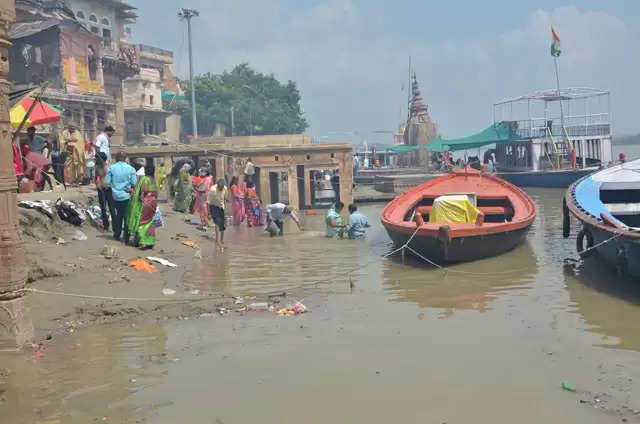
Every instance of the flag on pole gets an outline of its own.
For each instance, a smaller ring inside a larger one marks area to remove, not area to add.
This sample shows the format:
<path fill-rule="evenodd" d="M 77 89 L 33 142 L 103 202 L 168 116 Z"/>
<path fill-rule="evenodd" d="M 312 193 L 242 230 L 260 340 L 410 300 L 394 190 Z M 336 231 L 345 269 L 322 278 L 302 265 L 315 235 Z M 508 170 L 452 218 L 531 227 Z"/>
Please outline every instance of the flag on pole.
<path fill-rule="evenodd" d="M 558 36 L 553 27 L 551 28 L 552 34 L 551 55 L 553 57 L 559 57 L 561 53 L 561 49 L 560 40 Z"/>

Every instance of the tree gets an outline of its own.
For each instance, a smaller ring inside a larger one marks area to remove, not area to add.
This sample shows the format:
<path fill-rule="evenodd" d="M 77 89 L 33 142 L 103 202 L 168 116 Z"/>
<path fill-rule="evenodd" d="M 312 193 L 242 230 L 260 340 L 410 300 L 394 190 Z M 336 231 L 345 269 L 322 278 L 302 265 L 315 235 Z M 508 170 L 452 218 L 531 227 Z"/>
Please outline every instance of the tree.
<path fill-rule="evenodd" d="M 212 135 L 217 124 L 225 124 L 227 133 L 231 134 L 231 108 L 234 107 L 235 135 L 261 135 L 301 133 L 309 126 L 300 107 L 301 96 L 294 81 L 289 81 L 285 84 L 280 83 L 274 76 L 255 72 L 248 64 L 239 64 L 232 71 L 217 75 L 208 73 L 194 78 L 194 85 L 196 93 L 196 106 L 198 121 L 198 133 L 202 135 Z M 193 133 L 192 129 L 191 106 L 182 112 L 182 120 L 184 131 L 189 134 Z M 190 86 L 184 96 L 190 98 Z"/>

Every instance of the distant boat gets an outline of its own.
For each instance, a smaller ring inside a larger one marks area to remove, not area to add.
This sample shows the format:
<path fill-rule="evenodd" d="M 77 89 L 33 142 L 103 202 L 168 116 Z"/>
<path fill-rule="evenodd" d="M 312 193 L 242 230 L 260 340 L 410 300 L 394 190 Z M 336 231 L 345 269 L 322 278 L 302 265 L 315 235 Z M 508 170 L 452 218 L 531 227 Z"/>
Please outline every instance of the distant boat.
<path fill-rule="evenodd" d="M 497 177 L 468 167 L 464 170 L 455 172 L 427 182 L 398 197 L 384 207 L 381 217 L 381 221 L 396 246 L 402 246 L 409 242 L 408 246 L 418 254 L 438 263 L 469 261 L 497 255 L 512 249 L 522 243 L 536 215 L 536 209 L 532 200 L 524 191 Z M 440 218 L 450 212 L 453 219 Z"/>
<path fill-rule="evenodd" d="M 576 248 L 583 258 L 595 253 L 608 264 L 616 268 L 618 272 L 640 278 L 640 159 L 605 169 L 585 177 L 570 186 L 565 195 L 564 208 L 563 236 L 568 237 L 570 233 L 570 214 L 583 224 L 576 238 Z"/>

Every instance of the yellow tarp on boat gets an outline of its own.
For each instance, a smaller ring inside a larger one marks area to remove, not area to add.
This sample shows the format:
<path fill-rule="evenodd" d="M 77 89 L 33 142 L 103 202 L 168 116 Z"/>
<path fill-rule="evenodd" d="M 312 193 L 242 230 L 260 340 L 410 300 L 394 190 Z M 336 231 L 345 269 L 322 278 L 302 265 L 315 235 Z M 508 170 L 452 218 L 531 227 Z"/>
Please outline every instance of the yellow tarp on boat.
<path fill-rule="evenodd" d="M 481 212 L 476 208 L 468 195 L 444 195 L 435 199 L 429 217 L 429 222 L 434 223 L 475 223 L 478 215 Z"/>

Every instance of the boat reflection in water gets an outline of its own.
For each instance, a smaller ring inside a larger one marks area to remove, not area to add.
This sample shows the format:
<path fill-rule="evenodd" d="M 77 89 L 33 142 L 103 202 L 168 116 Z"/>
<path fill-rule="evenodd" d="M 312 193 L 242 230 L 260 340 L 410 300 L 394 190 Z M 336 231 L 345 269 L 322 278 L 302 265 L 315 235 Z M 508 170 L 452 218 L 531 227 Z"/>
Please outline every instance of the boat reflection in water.
<path fill-rule="evenodd" d="M 602 335 L 600 346 L 627 350 L 640 351 L 640 284 L 627 277 L 618 277 L 614 275 L 595 258 L 589 258 L 575 271 L 573 266 L 565 265 L 565 276 L 566 286 L 575 312 L 582 316 L 588 331 Z"/>
<path fill-rule="evenodd" d="M 448 267 L 449 272 L 445 272 L 429 265 L 409 255 L 405 259 L 405 265 L 401 266 L 402 258 L 395 257 L 383 267 L 383 282 L 385 290 L 392 294 L 391 301 L 415 303 L 422 308 L 434 308 L 443 309 L 439 317 L 444 318 L 452 316 L 456 310 L 475 310 L 481 312 L 491 309 L 490 303 L 506 291 L 526 289 L 534 279 L 536 272 L 536 257 L 529 243 L 525 242 L 521 246 L 498 257 Z M 509 264 L 509 269 L 514 272 L 506 272 L 505 264 Z"/>

